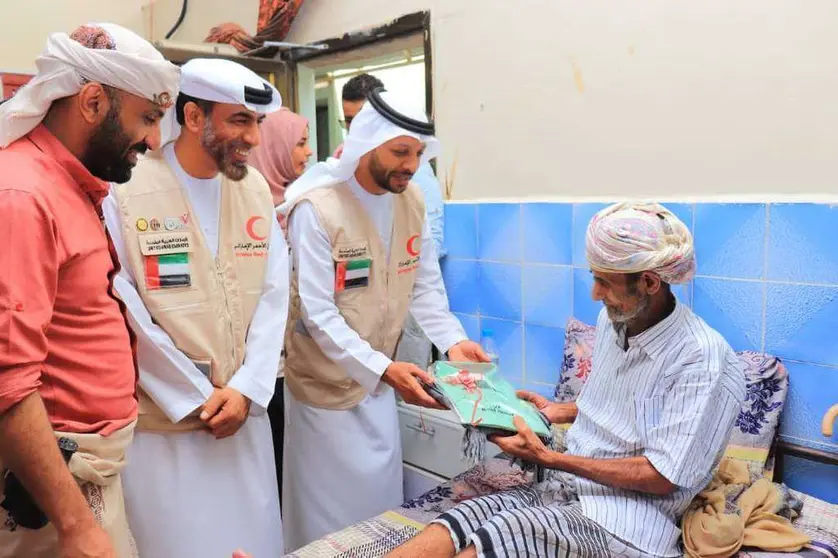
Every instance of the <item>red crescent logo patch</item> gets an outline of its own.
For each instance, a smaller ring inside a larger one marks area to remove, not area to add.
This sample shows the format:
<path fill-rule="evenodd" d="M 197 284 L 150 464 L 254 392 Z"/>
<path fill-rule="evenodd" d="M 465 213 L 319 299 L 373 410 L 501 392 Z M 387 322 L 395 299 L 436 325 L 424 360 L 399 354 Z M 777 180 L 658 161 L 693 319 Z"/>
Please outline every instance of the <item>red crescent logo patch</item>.
<path fill-rule="evenodd" d="M 257 224 L 261 221 L 266 221 L 264 217 L 258 216 L 254 216 L 249 218 L 246 224 L 246 230 L 248 235 L 253 239 L 257 241 L 262 241 L 267 238 L 267 234 L 262 235 L 257 232 Z M 262 227 L 259 227 L 259 230 L 262 230 Z"/>
<path fill-rule="evenodd" d="M 415 242 L 420 238 L 420 235 L 414 235 L 408 239 L 406 246 L 407 251 L 409 255 L 415 257 L 419 255 L 419 250 L 416 250 L 415 246 Z"/>

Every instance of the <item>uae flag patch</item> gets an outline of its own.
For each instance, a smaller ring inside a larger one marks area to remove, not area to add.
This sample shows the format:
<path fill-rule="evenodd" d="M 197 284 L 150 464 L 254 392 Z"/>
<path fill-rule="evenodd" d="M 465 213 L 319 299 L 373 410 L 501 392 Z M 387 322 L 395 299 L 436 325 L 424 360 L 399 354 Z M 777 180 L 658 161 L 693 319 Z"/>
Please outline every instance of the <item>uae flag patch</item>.
<path fill-rule="evenodd" d="M 371 259 L 360 259 L 356 260 L 340 261 L 336 263 L 335 282 L 335 292 L 342 292 L 348 290 L 366 287 L 369 285 L 369 281 L 371 265 Z"/>
<path fill-rule="evenodd" d="M 145 256 L 145 267 L 146 285 L 149 290 L 176 287 L 184 287 L 191 286 L 191 277 L 189 267 L 188 252 L 159 255 L 153 255 Z"/>

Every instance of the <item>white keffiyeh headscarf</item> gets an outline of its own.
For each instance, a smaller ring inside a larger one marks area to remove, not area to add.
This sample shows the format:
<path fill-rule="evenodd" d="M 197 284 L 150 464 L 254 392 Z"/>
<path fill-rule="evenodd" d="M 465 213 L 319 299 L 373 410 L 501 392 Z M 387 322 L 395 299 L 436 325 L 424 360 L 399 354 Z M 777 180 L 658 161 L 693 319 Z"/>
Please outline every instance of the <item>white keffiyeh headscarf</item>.
<path fill-rule="evenodd" d="M 305 193 L 314 189 L 334 185 L 346 181 L 354 174 L 362 157 L 383 144 L 396 138 L 405 136 L 414 138 L 425 144 L 425 151 L 420 162 L 420 166 L 439 155 L 440 144 L 434 136 L 423 135 L 401 128 L 377 112 L 370 102 L 367 102 L 352 122 L 340 159 L 332 158 L 315 165 L 289 186 L 285 193 L 285 200 L 278 210 L 285 216 L 293 205 L 295 200 Z M 421 108 L 409 105 L 391 93 L 385 91 L 380 94 L 385 103 L 404 116 L 423 122 L 428 122 L 428 118 Z"/>
<path fill-rule="evenodd" d="M 662 281 L 671 284 L 687 283 L 695 274 L 696 264 L 692 235 L 686 225 L 667 209 L 657 203 L 636 203 L 624 202 L 607 207 L 595 215 L 589 224 L 586 235 L 586 251 L 589 264 L 592 270 L 607 273 L 619 273 L 624 274 L 650 271 L 659 275 Z"/>
<path fill-rule="evenodd" d="M 54 33 L 48 39 L 46 47 L 36 61 L 38 72 L 13 98 L 0 105 L 0 148 L 6 147 L 38 126 L 54 101 L 77 94 L 86 81 L 101 83 L 154 102 L 165 108 L 171 105 L 177 95 L 180 69 L 168 61 L 148 42 L 129 30 L 113 24 L 102 23 L 82 26 L 71 35 L 64 33 Z"/>

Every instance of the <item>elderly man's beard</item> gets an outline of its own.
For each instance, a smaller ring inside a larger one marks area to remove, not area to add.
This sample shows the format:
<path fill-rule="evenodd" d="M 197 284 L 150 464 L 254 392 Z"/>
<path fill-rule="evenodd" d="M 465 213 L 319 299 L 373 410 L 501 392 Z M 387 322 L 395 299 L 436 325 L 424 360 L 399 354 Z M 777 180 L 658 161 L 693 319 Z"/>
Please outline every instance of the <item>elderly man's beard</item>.
<path fill-rule="evenodd" d="M 617 324 L 627 324 L 646 312 L 649 308 L 651 304 L 651 299 L 650 295 L 640 293 L 636 288 L 631 294 L 637 297 L 637 302 L 633 309 L 629 310 L 624 310 L 605 304 L 607 313 L 612 323 Z"/>
<path fill-rule="evenodd" d="M 406 190 L 408 182 L 413 177 L 413 173 L 408 173 L 391 170 L 386 169 L 380 162 L 375 152 L 373 152 L 369 162 L 369 168 L 370 174 L 380 188 L 395 194 L 401 194 Z M 404 180 L 404 185 L 395 185 L 390 181 L 400 178 Z"/>
<path fill-rule="evenodd" d="M 120 107 L 118 103 L 112 103 L 103 123 L 93 132 L 81 161 L 91 174 L 107 182 L 124 183 L 130 180 L 133 168 L 136 164 L 138 154 L 144 154 L 148 148 L 144 141 L 135 144 L 131 144 L 131 139 L 121 125 L 119 114 Z"/>
<path fill-rule="evenodd" d="M 246 161 L 238 161 L 234 159 L 237 151 L 249 152 L 252 146 L 243 140 L 239 139 L 226 140 L 218 137 L 212 127 L 211 123 L 207 121 L 204 127 L 201 137 L 201 145 L 213 159 L 219 171 L 228 178 L 234 181 L 242 180 L 248 174 L 248 167 Z"/>

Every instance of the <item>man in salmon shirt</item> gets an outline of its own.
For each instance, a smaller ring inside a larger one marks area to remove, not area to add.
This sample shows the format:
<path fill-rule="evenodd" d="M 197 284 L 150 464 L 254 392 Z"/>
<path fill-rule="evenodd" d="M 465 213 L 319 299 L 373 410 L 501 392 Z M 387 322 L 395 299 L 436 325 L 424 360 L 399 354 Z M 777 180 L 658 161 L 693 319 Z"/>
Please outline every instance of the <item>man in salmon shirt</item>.
<path fill-rule="evenodd" d="M 0 382 L 0 557 L 125 558 L 136 555 L 124 511 L 120 474 L 137 415 L 136 368 L 132 352 L 133 336 L 128 328 L 122 303 L 115 297 L 111 280 L 120 268 L 101 220 L 101 202 L 108 192 L 107 181 L 127 182 L 138 155 L 160 143 L 159 121 L 178 92 L 179 71 L 142 38 L 116 25 L 96 24 L 81 27 L 71 34 L 53 33 L 37 63 L 39 74 L 0 108 Z"/>

